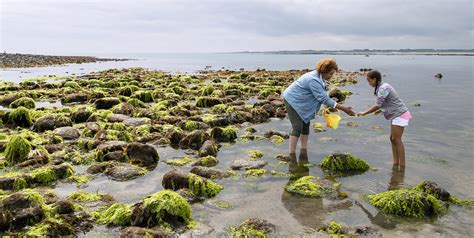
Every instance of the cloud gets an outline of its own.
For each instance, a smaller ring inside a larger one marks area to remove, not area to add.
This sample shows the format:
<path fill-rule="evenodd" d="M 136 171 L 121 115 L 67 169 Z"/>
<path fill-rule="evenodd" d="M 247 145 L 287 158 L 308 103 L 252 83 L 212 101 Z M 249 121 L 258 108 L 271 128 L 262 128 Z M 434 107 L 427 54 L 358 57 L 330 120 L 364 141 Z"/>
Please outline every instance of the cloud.
<path fill-rule="evenodd" d="M 260 0 L 256 1 L 236 0 L 221 1 L 213 0 L 189 1 L 179 0 L 159 1 L 137 0 L 133 1 L 69 0 L 30 1 L 24 0 L 3 0 L 0 6 L 1 48 L 10 51 L 43 52 L 206 52 L 252 50 L 313 49 L 390 48 L 473 48 L 473 5 L 471 0 L 434 0 L 430 1 L 382 0 L 337 1 L 331 0 Z"/>

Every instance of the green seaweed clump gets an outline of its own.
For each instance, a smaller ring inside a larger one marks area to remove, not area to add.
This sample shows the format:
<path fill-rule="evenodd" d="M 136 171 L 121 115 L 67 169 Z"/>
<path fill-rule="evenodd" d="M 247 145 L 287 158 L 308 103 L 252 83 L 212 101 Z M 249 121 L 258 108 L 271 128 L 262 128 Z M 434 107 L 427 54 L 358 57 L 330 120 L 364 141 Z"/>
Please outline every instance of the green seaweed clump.
<path fill-rule="evenodd" d="M 328 188 L 326 188 L 322 186 L 314 180 L 317 180 L 317 177 L 313 176 L 305 176 L 300 178 L 286 187 L 286 191 L 291 193 L 295 193 L 310 197 L 321 197 L 326 194 L 329 193 Z"/>
<path fill-rule="evenodd" d="M 248 169 L 250 170 L 246 170 L 246 173 L 245 171 L 244 176 L 249 177 L 249 176 L 256 177 L 262 176 L 266 174 L 268 172 L 264 169 Z"/>
<path fill-rule="evenodd" d="M 256 160 L 262 158 L 264 154 L 263 153 L 262 151 L 258 150 L 250 150 L 249 152 L 249 156 L 252 160 Z"/>
<path fill-rule="evenodd" d="M 327 156 L 322 160 L 320 165 L 323 170 L 327 170 L 331 172 L 341 172 L 354 171 L 363 172 L 368 171 L 370 167 L 368 163 L 348 153 L 342 154 L 331 154 Z"/>
<path fill-rule="evenodd" d="M 61 167 L 56 167 L 52 166 L 48 167 L 43 167 L 33 170 L 30 175 L 32 176 L 34 182 L 40 185 L 48 185 L 60 179 L 71 177 L 74 173 L 72 166 L 68 165 L 63 166 L 62 164 Z"/>
<path fill-rule="evenodd" d="M 77 191 L 72 193 L 66 198 L 78 202 L 91 202 L 98 201 L 102 199 L 102 196 L 98 193 L 90 193 L 82 191 Z"/>
<path fill-rule="evenodd" d="M 126 226 L 132 224 L 131 217 L 133 210 L 133 205 L 127 204 L 125 204 L 115 203 L 105 210 L 106 211 L 100 212 L 94 212 L 92 215 L 96 218 L 96 222 L 99 224 L 103 224 L 121 226 Z"/>
<path fill-rule="evenodd" d="M 334 238 L 345 237 L 343 236 L 345 233 L 344 228 L 339 224 L 334 221 L 331 221 L 329 224 L 318 229 L 319 232 L 324 232 L 328 234 L 332 237 Z"/>
<path fill-rule="evenodd" d="M 177 193 L 171 190 L 162 190 L 158 192 L 148 196 L 143 199 L 143 210 L 150 212 L 154 221 L 162 226 L 167 227 L 171 227 L 166 220 L 170 215 L 183 221 L 187 226 L 192 226 L 194 222 L 191 217 L 192 209 L 188 202 L 181 196 Z"/>
<path fill-rule="evenodd" d="M 194 174 L 190 174 L 189 181 L 189 188 L 194 194 L 198 196 L 213 197 L 217 195 L 223 188 L 222 186 L 210 180 L 206 180 L 199 176 Z"/>
<path fill-rule="evenodd" d="M 419 218 L 427 217 L 439 215 L 445 212 L 446 208 L 442 202 L 432 195 L 413 189 L 399 189 L 380 193 L 373 195 L 368 195 L 367 197 L 371 204 L 385 213 L 388 214 L 406 217 Z"/>
<path fill-rule="evenodd" d="M 9 113 L 7 123 L 9 124 L 27 128 L 31 126 L 33 124 L 31 115 L 30 111 L 26 108 L 22 106 L 20 106 Z"/>
<path fill-rule="evenodd" d="M 26 97 L 22 97 L 14 101 L 10 104 L 10 108 L 17 108 L 21 106 L 30 109 L 35 109 L 35 102 L 32 98 Z"/>
<path fill-rule="evenodd" d="M 246 237 L 257 238 L 264 238 L 268 237 L 268 234 L 274 232 L 276 227 L 272 224 L 271 224 L 264 220 L 252 218 L 252 219 L 247 220 L 245 221 L 237 227 L 230 227 L 228 231 L 231 237 L 241 238 L 243 237 L 248 238 Z"/>
<path fill-rule="evenodd" d="M 176 166 L 183 166 L 193 161 L 195 159 L 188 157 L 183 157 L 179 159 L 173 159 L 165 160 L 164 162 L 169 165 Z"/>
<path fill-rule="evenodd" d="M 5 157 L 8 162 L 12 164 L 14 164 L 22 162 L 26 160 L 28 155 L 32 148 L 30 142 L 26 139 L 21 136 L 17 135 L 16 135 L 12 137 L 11 137 L 7 145 L 6 146 L 5 153 Z"/>

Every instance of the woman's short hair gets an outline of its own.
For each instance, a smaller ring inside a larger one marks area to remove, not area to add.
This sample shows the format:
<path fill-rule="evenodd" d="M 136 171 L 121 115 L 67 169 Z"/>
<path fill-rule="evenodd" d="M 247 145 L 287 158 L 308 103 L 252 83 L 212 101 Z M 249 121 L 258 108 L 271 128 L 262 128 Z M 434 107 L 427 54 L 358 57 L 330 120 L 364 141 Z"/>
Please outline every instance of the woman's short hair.
<path fill-rule="evenodd" d="M 324 73 L 328 73 L 332 71 L 333 70 L 338 70 L 338 67 L 335 59 L 322 59 L 317 63 L 316 68 L 317 72 L 321 74 Z"/>

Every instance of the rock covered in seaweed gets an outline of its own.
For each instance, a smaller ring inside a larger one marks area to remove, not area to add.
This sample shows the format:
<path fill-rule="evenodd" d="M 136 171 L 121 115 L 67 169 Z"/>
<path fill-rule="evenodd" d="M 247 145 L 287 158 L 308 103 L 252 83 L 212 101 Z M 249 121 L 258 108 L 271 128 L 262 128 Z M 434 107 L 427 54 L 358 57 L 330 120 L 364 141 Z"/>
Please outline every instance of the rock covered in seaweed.
<path fill-rule="evenodd" d="M 172 170 L 168 172 L 163 176 L 162 184 L 165 189 L 170 189 L 175 191 L 181 189 L 186 188 L 191 190 L 196 196 L 211 197 L 216 196 L 223 188 L 222 186 L 212 181 L 192 173 L 187 173 L 180 171 L 176 170 Z"/>
<path fill-rule="evenodd" d="M 320 165 L 322 169 L 328 171 L 332 173 L 347 172 L 363 172 L 368 171 L 370 167 L 368 163 L 349 153 L 344 153 L 340 154 L 331 154 L 327 156 L 321 161 Z"/>

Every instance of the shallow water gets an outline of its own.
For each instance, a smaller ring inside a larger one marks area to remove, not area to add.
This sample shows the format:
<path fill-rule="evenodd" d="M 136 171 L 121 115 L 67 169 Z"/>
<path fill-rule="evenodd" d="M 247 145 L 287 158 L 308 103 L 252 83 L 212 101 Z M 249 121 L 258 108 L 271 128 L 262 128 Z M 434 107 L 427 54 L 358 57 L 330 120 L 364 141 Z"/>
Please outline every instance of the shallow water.
<path fill-rule="evenodd" d="M 375 68 L 385 74 L 384 80 L 393 85 L 409 108 L 414 117 L 405 131 L 403 139 L 406 151 L 407 167 L 405 171 L 393 171 L 391 164 L 391 149 L 389 139 L 389 123 L 380 115 L 355 118 L 343 115 L 339 129 L 318 133 L 310 132 L 308 162 L 317 164 L 328 154 L 338 152 L 350 152 L 369 162 L 376 170 L 363 174 L 337 179 L 342 183 L 341 188 L 350 198 L 337 203 L 322 199 L 310 199 L 291 196 L 283 190 L 289 181 L 288 177 L 267 176 L 262 178 L 229 178 L 218 182 L 226 188 L 214 199 L 228 201 L 233 208 L 221 209 L 213 207 L 206 202 L 193 205 L 193 216 L 197 221 L 210 225 L 214 230 L 210 237 L 223 237 L 229 225 L 237 225 L 245 219 L 256 217 L 264 219 L 276 225 L 280 235 L 297 236 L 311 233 L 324 223 L 334 220 L 344 225 L 355 227 L 371 225 L 387 236 L 411 237 L 415 236 L 434 237 L 468 237 L 474 233 L 474 211 L 451 206 L 449 213 L 439 218 L 430 220 L 404 220 L 385 217 L 363 199 L 364 195 L 413 185 L 423 180 L 433 180 L 456 196 L 465 199 L 474 199 L 473 181 L 474 107 L 473 57 L 437 56 L 329 56 L 336 58 L 341 68 L 347 70 L 356 70 L 360 68 Z M 288 69 L 312 68 L 316 60 L 328 56 L 316 55 L 185 54 L 158 55 L 107 55 L 103 57 L 141 58 L 142 60 L 123 62 L 106 62 L 102 63 L 1 71 L 1 80 L 10 81 L 53 74 L 61 75 L 86 73 L 106 68 L 140 66 L 169 71 L 191 72 L 212 64 L 213 69 L 224 67 L 234 69 L 244 68 Z M 114 182 L 100 175 L 86 187 L 85 191 L 108 193 L 120 202 L 133 203 L 147 195 L 162 189 L 161 178 L 171 167 L 161 162 L 157 168 L 146 175 L 127 182 Z M 246 142 L 237 142 L 227 147 L 222 147 L 218 155 L 218 168 L 228 168 L 231 161 L 246 157 L 249 150 L 258 149 L 264 152 L 263 159 L 269 162 L 266 169 L 286 172 L 297 170 L 303 174 L 322 176 L 322 171 L 316 166 L 308 168 L 291 164 L 279 165 L 274 155 L 287 152 L 288 141 L 275 146 L 267 140 Z M 372 89 L 362 77 L 358 84 L 344 88 L 356 93 L 345 102 L 359 111 L 364 110 L 373 103 Z M 254 125 L 260 135 L 266 130 L 290 131 L 289 120 L 272 119 L 269 123 Z M 168 147 L 157 147 L 161 160 L 184 155 L 184 151 L 178 151 Z M 77 189 L 74 184 L 60 183 L 55 189 L 59 196 L 65 196 Z M 104 235 L 109 232 L 112 237 L 118 231 L 97 227 L 85 236 Z M 346 126 L 347 121 L 356 121 L 357 127 Z M 432 76 L 438 72 L 445 76 L 439 80 Z M 383 130 L 370 130 L 373 125 L 381 126 Z M 77 167 L 76 172 L 85 171 L 85 167 Z M 324 122 L 320 117 L 312 122 Z M 420 103 L 421 107 L 415 107 L 414 103 Z"/>

